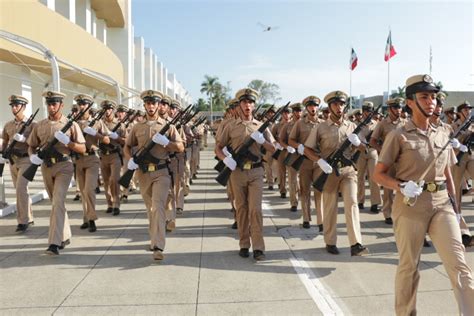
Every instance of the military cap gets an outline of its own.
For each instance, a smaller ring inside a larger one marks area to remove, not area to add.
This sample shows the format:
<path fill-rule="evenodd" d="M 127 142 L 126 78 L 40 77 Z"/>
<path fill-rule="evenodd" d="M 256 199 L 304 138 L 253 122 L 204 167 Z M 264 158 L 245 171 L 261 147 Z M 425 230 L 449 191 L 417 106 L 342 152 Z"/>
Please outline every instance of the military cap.
<path fill-rule="evenodd" d="M 329 107 L 327 106 L 323 106 L 325 107 L 321 107 L 320 111 L 323 112 L 329 112 Z"/>
<path fill-rule="evenodd" d="M 362 111 L 372 111 L 374 110 L 374 106 L 373 102 L 369 101 L 364 101 L 363 105 L 362 106 Z"/>
<path fill-rule="evenodd" d="M 138 116 L 145 116 L 145 112 L 142 110 L 137 110 L 137 112 L 136 112 Z"/>
<path fill-rule="evenodd" d="M 320 98 L 316 97 L 318 96 L 311 96 L 313 95 L 306 97 L 302 102 L 302 103 L 305 107 L 311 105 L 319 106 L 321 102 Z"/>
<path fill-rule="evenodd" d="M 420 74 L 422 75 L 417 75 L 409 77 L 406 81 L 406 95 L 409 96 L 418 92 L 436 92 L 436 93 L 440 91 L 440 87 L 436 86 L 431 76 L 426 74 Z"/>
<path fill-rule="evenodd" d="M 74 101 L 78 104 L 80 103 L 87 104 L 93 104 L 94 102 L 92 96 L 85 94 L 79 94 L 74 97 Z"/>
<path fill-rule="evenodd" d="M 457 106 L 457 112 L 459 112 L 463 110 L 464 108 L 468 108 L 472 109 L 472 107 L 470 103 L 466 100 L 461 103 L 461 104 Z"/>
<path fill-rule="evenodd" d="M 455 113 L 456 111 L 456 107 L 454 106 L 448 106 L 444 108 L 443 112 L 446 113 L 451 113 L 449 112 Z"/>
<path fill-rule="evenodd" d="M 328 105 L 333 102 L 338 101 L 345 103 L 347 102 L 348 96 L 345 92 L 337 90 L 329 93 L 325 96 L 324 100 Z"/>
<path fill-rule="evenodd" d="M 230 99 L 227 103 L 226 106 L 231 109 L 234 108 L 239 104 L 239 100 L 236 98 L 232 98 L 234 99 Z"/>
<path fill-rule="evenodd" d="M 49 90 L 51 91 L 46 91 L 41 95 L 44 97 L 45 97 L 47 103 L 52 102 L 50 103 L 58 102 L 62 102 L 63 100 L 66 96 L 65 94 L 57 91 L 53 91 Z"/>
<path fill-rule="evenodd" d="M 160 102 L 163 97 L 163 93 L 159 92 L 161 91 L 151 90 L 145 90 L 140 94 L 140 98 L 145 102 L 149 101 L 156 102 Z"/>
<path fill-rule="evenodd" d="M 445 102 L 446 96 L 447 95 L 443 92 L 441 91 L 437 93 L 436 98 L 437 102 L 437 106 L 443 106 Z"/>
<path fill-rule="evenodd" d="M 160 103 L 167 104 L 169 106 L 171 103 L 171 98 L 165 95 L 164 94 L 160 102 Z"/>
<path fill-rule="evenodd" d="M 258 92 L 253 89 L 249 88 L 245 88 L 240 90 L 236 93 L 236 99 L 238 99 L 240 103 L 240 101 L 247 99 L 247 100 L 256 101 L 259 95 Z"/>
<path fill-rule="evenodd" d="M 79 106 L 76 104 L 72 104 L 71 109 L 73 112 L 78 112 L 79 110 Z"/>
<path fill-rule="evenodd" d="M 100 106 L 104 109 L 104 108 L 108 109 L 113 108 L 111 109 L 116 109 L 116 103 L 114 101 L 110 100 L 105 100 L 101 102 Z"/>
<path fill-rule="evenodd" d="M 292 111 L 288 108 L 290 107 L 287 107 L 283 109 L 282 112 L 289 113 Z"/>
<path fill-rule="evenodd" d="M 296 103 L 294 103 L 291 105 L 290 106 L 293 112 L 296 111 L 302 111 L 303 109 L 302 104 L 298 102 Z"/>
<path fill-rule="evenodd" d="M 393 107 L 391 106 L 397 107 L 401 107 L 405 104 L 405 100 L 404 99 L 400 97 L 395 97 L 397 98 L 389 99 L 386 102 L 386 103 L 389 107 Z"/>
<path fill-rule="evenodd" d="M 274 112 L 275 113 L 276 112 L 275 107 L 274 105 L 269 105 L 271 106 L 267 108 L 269 109 L 266 109 L 267 113 L 270 112 Z"/>
<path fill-rule="evenodd" d="M 179 101 L 173 99 L 171 102 L 170 107 L 172 108 L 176 108 L 180 109 L 181 108 L 180 103 Z"/>
<path fill-rule="evenodd" d="M 24 97 L 19 95 L 11 95 L 8 100 L 9 100 L 11 106 L 12 105 L 17 104 L 24 105 L 28 104 L 28 100 Z"/>
<path fill-rule="evenodd" d="M 117 107 L 117 112 L 128 112 L 128 110 L 129 110 L 127 106 L 123 104 L 119 104 Z"/>
<path fill-rule="evenodd" d="M 93 107 L 89 108 L 89 113 L 92 117 L 93 116 L 96 114 L 97 110 L 96 108 L 91 108 Z"/>

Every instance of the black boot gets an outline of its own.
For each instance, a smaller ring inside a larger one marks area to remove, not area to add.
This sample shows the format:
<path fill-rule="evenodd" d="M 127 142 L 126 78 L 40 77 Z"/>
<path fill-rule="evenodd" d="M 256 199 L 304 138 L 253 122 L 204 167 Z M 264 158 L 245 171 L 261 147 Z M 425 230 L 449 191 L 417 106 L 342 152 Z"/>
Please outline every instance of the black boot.
<path fill-rule="evenodd" d="M 95 222 L 94 220 L 90 220 L 89 223 L 89 227 L 88 231 L 90 232 L 94 232 L 98 229 L 96 227 Z"/>

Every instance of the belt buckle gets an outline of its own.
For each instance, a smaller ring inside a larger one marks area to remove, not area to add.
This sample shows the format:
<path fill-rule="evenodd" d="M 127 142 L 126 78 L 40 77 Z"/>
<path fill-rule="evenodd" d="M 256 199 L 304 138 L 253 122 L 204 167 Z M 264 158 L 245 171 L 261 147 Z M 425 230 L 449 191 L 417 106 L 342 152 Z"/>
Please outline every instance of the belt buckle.
<path fill-rule="evenodd" d="M 148 170 L 149 172 L 153 172 L 156 171 L 156 166 L 153 164 L 149 164 L 148 166 Z"/>
<path fill-rule="evenodd" d="M 82 155 L 85 156 L 89 156 L 89 154 L 90 153 L 86 152 Z"/>
<path fill-rule="evenodd" d="M 56 162 L 56 158 L 52 157 L 50 160 L 52 164 L 55 164 Z"/>
<path fill-rule="evenodd" d="M 243 167 L 244 170 L 248 170 L 252 169 L 252 165 L 251 162 L 246 162 Z"/>
<path fill-rule="evenodd" d="M 432 182 L 428 182 L 430 183 L 427 183 L 427 191 L 431 193 L 433 193 L 437 191 L 437 187 L 438 187 L 436 183 Z"/>
<path fill-rule="evenodd" d="M 337 168 L 340 169 L 342 168 L 342 162 L 338 161 L 337 164 Z"/>

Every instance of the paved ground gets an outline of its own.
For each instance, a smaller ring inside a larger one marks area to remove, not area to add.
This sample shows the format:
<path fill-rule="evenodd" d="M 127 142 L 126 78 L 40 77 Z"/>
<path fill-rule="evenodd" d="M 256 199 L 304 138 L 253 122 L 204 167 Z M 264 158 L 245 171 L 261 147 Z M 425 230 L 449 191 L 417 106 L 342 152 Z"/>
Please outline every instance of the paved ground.
<path fill-rule="evenodd" d="M 302 214 L 289 212 L 288 200 L 281 199 L 276 191 L 265 190 L 264 218 L 267 261 L 257 263 L 252 259 L 243 259 L 238 256 L 237 231 L 230 229 L 232 218 L 223 188 L 214 181 L 216 174 L 212 168 L 215 163 L 212 152 L 203 152 L 200 172 L 186 203 L 184 215 L 178 218 L 177 229 L 168 235 L 164 262 L 154 262 L 148 250 L 147 217 L 139 195 L 132 195 L 128 203 L 123 205 L 121 215 L 117 218 L 104 213 L 106 207 L 103 194 L 98 199 L 99 220 L 97 233 L 90 233 L 79 229 L 82 219 L 81 203 L 72 201 L 74 189 L 70 189 L 67 206 L 71 220 L 73 235 L 72 243 L 57 258 L 42 254 L 46 248 L 50 204 L 48 199 L 34 205 L 35 225 L 26 233 L 21 235 L 14 232 L 16 223 L 15 214 L 0 219 L 0 315 L 43 314 L 133 314 L 194 315 L 316 315 L 322 314 L 393 315 L 394 279 L 397 262 L 397 254 L 391 227 L 383 223 L 381 215 L 369 214 L 367 209 L 361 212 L 361 223 L 364 243 L 370 248 L 371 255 L 360 258 L 351 258 L 343 215 L 339 215 L 339 234 L 338 245 L 342 251 L 339 257 L 325 253 L 322 236 L 313 228 L 306 230 L 300 228 Z M 418 296 L 418 307 L 420 315 L 456 315 L 457 309 L 447 275 L 434 248 L 425 248 L 422 256 L 421 279 Z M 474 231 L 474 207 L 470 196 L 466 196 L 464 206 L 467 220 Z M 474 268 L 474 255 L 472 248 L 467 251 L 468 264 Z"/>

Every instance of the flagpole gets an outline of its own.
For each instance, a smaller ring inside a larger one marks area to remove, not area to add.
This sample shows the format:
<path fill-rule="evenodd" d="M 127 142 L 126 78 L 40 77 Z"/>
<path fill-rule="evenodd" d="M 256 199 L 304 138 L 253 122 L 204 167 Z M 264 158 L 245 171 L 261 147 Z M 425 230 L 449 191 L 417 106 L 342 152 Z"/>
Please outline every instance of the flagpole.
<path fill-rule="evenodd" d="M 350 74 L 350 87 L 349 94 L 350 98 L 349 107 L 352 111 L 352 63 L 349 68 Z M 350 60 L 350 64 L 352 61 L 352 52 L 353 48 L 351 46 L 350 55 L 351 53 Z"/>
<path fill-rule="evenodd" d="M 389 57 L 387 62 L 388 66 L 388 72 L 387 85 L 388 83 L 387 92 L 387 97 L 389 100 L 390 96 L 390 59 L 391 59 L 390 55 L 391 55 L 389 51 Z M 390 46 L 390 50 L 392 45 L 391 42 L 391 29 L 389 26 L 389 30 Z"/>

